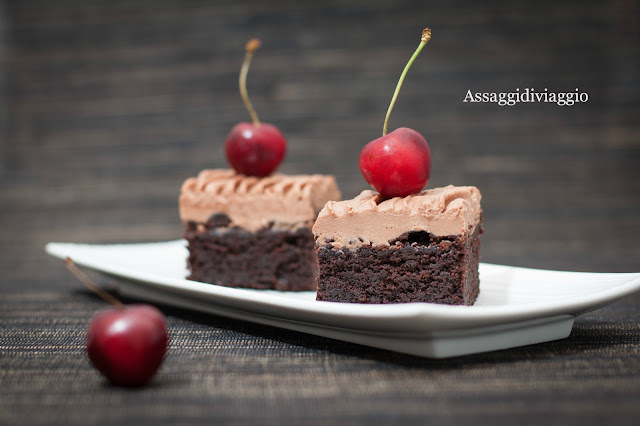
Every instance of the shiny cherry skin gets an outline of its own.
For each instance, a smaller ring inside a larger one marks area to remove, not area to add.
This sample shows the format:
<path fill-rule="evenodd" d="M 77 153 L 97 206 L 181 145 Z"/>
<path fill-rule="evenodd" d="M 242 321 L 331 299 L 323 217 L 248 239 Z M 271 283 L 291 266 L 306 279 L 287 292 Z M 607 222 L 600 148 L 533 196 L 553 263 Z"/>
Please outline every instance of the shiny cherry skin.
<path fill-rule="evenodd" d="M 366 181 L 385 198 L 402 197 L 422 190 L 426 185 L 429 179 L 431 170 L 431 157 L 429 147 L 424 137 L 414 130 L 407 128 L 400 128 L 368 143 L 361 151 L 359 158 L 359 166 L 362 174 Z"/>
<path fill-rule="evenodd" d="M 225 152 L 227 160 L 233 169 L 238 173 L 253 176 L 262 177 L 270 175 L 280 164 L 283 160 L 286 152 L 287 144 L 286 140 L 280 131 L 274 125 L 267 123 L 261 123 L 257 126 L 248 122 L 242 122 L 233 127 L 225 140 Z"/>
<path fill-rule="evenodd" d="M 156 308 L 149 305 L 140 304 L 106 309 L 96 313 L 89 327 L 87 338 L 87 350 L 90 361 L 109 381 L 116 385 L 131 387 L 141 386 L 150 381 L 162 363 L 166 353 L 169 341 L 166 321 L 162 313 Z"/>

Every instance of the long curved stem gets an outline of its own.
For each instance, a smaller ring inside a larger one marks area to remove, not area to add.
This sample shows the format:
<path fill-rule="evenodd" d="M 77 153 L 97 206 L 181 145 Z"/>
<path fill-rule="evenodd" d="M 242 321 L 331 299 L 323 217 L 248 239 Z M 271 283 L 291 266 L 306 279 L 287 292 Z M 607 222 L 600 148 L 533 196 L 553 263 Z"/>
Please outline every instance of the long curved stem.
<path fill-rule="evenodd" d="M 421 41 L 419 45 L 409 60 L 404 69 L 402 73 L 398 82 L 386 115 L 383 127 L 383 131 L 382 135 L 385 136 L 387 133 L 388 120 L 405 77 L 409 69 L 423 48 L 426 44 L 431 38 L 431 30 L 427 28 L 423 30 L 421 37 Z"/>
<path fill-rule="evenodd" d="M 69 256 L 65 260 L 65 264 L 72 274 L 77 278 L 86 286 L 92 291 L 105 301 L 112 304 L 120 309 L 124 309 L 124 304 L 108 293 L 97 284 L 93 281 L 81 271 L 80 271 Z"/>
<path fill-rule="evenodd" d="M 246 52 L 239 78 L 239 87 L 241 96 L 246 107 L 251 117 L 254 126 L 259 127 L 260 123 L 258 116 L 249 98 L 246 86 L 246 80 L 249 68 L 254 52 L 259 48 L 261 43 L 259 39 L 253 38 L 246 45 Z"/>

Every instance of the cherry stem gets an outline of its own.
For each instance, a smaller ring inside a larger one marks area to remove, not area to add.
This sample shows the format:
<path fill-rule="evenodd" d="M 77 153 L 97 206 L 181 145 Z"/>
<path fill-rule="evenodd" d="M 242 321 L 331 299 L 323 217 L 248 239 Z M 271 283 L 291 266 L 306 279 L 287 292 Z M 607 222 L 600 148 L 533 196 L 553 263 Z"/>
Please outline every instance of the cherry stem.
<path fill-rule="evenodd" d="M 405 77 L 409 69 L 423 48 L 426 44 L 431 38 L 431 30 L 427 28 L 423 30 L 421 37 L 421 41 L 419 45 L 409 60 L 404 69 L 397 84 L 397 85 L 390 104 L 386 115 L 383 127 L 383 131 L 382 135 L 385 136 L 387 133 L 388 121 L 400 89 L 403 83 Z"/>
<path fill-rule="evenodd" d="M 259 48 L 261 43 L 259 39 L 253 38 L 245 45 L 246 53 L 241 69 L 239 80 L 239 87 L 241 96 L 246 107 L 251 117 L 254 126 L 259 127 L 260 123 L 258 116 L 249 98 L 246 86 L 246 80 L 249 68 L 254 52 Z"/>
<path fill-rule="evenodd" d="M 93 281 L 76 266 L 70 257 L 65 258 L 65 264 L 66 266 L 76 278 L 77 278 L 87 287 L 105 301 L 114 305 L 119 309 L 123 309 L 125 308 L 124 304 L 114 297 L 108 293 L 97 284 Z"/>

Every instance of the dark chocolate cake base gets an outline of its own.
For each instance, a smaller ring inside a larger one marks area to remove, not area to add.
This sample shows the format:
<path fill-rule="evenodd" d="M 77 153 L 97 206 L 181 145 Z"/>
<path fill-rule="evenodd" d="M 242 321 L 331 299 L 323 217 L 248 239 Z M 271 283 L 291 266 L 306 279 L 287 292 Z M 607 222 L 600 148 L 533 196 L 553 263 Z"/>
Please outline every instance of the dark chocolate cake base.
<path fill-rule="evenodd" d="M 396 240 L 392 241 L 390 246 L 363 246 L 355 249 L 335 248 L 330 244 L 317 247 L 319 270 L 317 300 L 341 302 L 378 304 L 384 303 L 427 302 L 433 303 L 461 305 L 473 305 L 479 292 L 478 264 L 479 260 L 479 235 L 482 231 L 479 226 L 467 236 L 457 236 L 437 237 L 423 231 L 405 233 Z"/>
<path fill-rule="evenodd" d="M 267 228 L 252 232 L 236 227 L 227 228 L 228 222 L 218 215 L 205 225 L 198 225 L 192 222 L 186 224 L 184 236 L 188 243 L 189 256 L 187 261 L 190 272 L 188 279 L 231 287 L 240 287 L 258 289 L 272 289 L 284 291 L 307 291 L 316 289 L 317 263 L 313 237 L 310 227 L 301 227 L 294 230 L 279 230 Z"/>

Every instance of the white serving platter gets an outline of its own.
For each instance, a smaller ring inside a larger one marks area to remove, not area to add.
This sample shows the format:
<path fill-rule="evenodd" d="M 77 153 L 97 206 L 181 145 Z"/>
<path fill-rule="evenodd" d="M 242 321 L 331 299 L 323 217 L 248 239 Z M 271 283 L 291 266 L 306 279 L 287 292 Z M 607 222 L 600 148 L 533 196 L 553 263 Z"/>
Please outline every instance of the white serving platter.
<path fill-rule="evenodd" d="M 540 270 L 480 263 L 480 294 L 474 306 L 455 306 L 419 303 L 375 305 L 315 301 L 315 292 L 285 292 L 231 288 L 187 280 L 186 256 L 187 252 L 184 240 L 155 243 L 96 245 L 53 242 L 46 244 L 46 251 L 53 256 L 63 259 L 70 257 L 75 263 L 122 279 L 117 282 L 118 292 L 129 297 L 229 317 L 424 357 L 443 358 L 510 348 L 561 339 L 569 336 L 576 316 L 613 302 L 640 290 L 640 273 L 590 273 Z"/>

